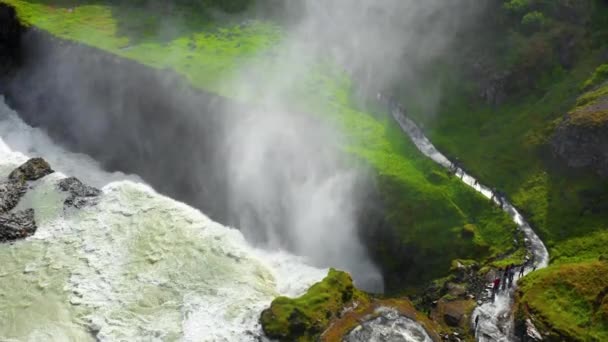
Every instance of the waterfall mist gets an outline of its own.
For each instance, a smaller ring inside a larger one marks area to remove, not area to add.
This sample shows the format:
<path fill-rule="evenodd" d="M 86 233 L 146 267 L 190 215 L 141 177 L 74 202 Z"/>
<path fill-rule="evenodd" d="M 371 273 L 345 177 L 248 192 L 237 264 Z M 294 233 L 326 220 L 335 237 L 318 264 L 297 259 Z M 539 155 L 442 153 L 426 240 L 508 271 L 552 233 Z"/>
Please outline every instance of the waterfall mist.
<path fill-rule="evenodd" d="M 250 65 L 226 84 L 242 95 L 263 104 L 264 109 L 229 117 L 232 130 L 227 149 L 230 212 L 238 213 L 236 223 L 250 239 L 274 248 L 284 248 L 309 257 L 319 266 L 335 266 L 352 272 L 359 286 L 374 290 L 382 289 L 382 277 L 368 256 L 359 235 L 357 212 L 364 204 L 359 202 L 370 185 L 363 169 L 355 162 L 346 162 L 344 154 L 338 147 L 344 143 L 339 128 L 321 125 L 294 112 L 293 98 L 287 95 L 302 82 L 315 66 L 328 63 L 354 77 L 359 96 L 367 96 L 390 89 L 398 82 L 414 82 L 434 58 L 444 53 L 464 22 L 475 15 L 480 7 L 479 2 L 459 1 L 448 3 L 444 1 L 376 0 L 283 1 L 283 20 L 287 27 L 283 41 L 273 50 L 274 58 L 283 62 L 276 71 L 264 71 L 265 65 Z M 428 105 L 436 105 L 437 97 L 433 94 Z"/>
<path fill-rule="evenodd" d="M 274 1 L 281 14 L 282 40 L 269 52 L 278 63 L 273 72 L 266 72 L 264 63 L 246 65 L 230 79 L 224 80 L 223 89 L 230 89 L 236 98 L 254 99 L 254 104 L 245 105 L 193 89 L 180 77 L 165 70 L 153 70 L 84 46 L 60 43 L 38 31 L 29 32 L 24 39 L 24 64 L 7 88 L 7 98 L 30 124 L 46 127 L 52 137 L 76 150 L 89 154 L 108 169 L 136 173 L 157 190 L 199 208 L 216 220 L 241 229 L 250 241 L 269 249 L 284 249 L 309 258 L 316 266 L 340 268 L 351 272 L 359 286 L 372 291 L 383 291 L 382 276 L 369 257 L 360 233 L 361 216 L 367 192 L 374 188 L 373 179 L 364 165 L 342 149 L 348 144 L 340 129 L 323 118 L 324 113 L 307 112 L 296 103 L 316 100 L 294 101 L 293 93 L 315 66 L 321 65 L 344 72 L 353 79 L 360 98 L 386 91 L 399 83 L 411 85 L 411 92 L 416 93 L 416 84 L 422 80 L 421 72 L 432 67 L 433 59 L 449 51 L 455 36 L 484 8 L 477 0 L 463 0 L 447 3 L 441 0 L 418 1 L 412 0 L 304 0 L 300 1 Z M 435 93 L 429 94 L 428 89 L 420 95 L 431 109 L 438 100 Z M 174 21 L 169 17 L 159 28 L 158 37 L 164 37 Z"/>

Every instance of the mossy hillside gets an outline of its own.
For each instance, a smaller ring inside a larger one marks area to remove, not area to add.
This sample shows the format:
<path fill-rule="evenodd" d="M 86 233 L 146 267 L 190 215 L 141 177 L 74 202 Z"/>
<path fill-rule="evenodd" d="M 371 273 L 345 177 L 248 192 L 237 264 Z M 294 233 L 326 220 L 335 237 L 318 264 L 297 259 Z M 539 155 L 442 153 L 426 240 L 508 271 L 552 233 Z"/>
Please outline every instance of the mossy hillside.
<path fill-rule="evenodd" d="M 590 57 L 571 71 L 561 73 L 550 87 L 541 92 L 518 98 L 498 107 L 461 101 L 467 95 L 462 93 L 446 100 L 440 114 L 427 122 L 431 137 L 439 147 L 452 156 L 457 156 L 482 183 L 493 184 L 507 193 L 516 206 L 522 210 L 550 249 L 550 253 L 576 255 L 576 250 L 566 251 L 588 239 L 587 245 L 595 249 L 585 251 L 586 256 L 597 257 L 603 249 L 594 242 L 594 235 L 607 229 L 608 211 L 602 209 L 608 194 L 608 182 L 586 172 L 578 173 L 565 171 L 551 160 L 547 143 L 561 118 L 575 106 L 580 94 L 579 86 L 593 71 L 594 58 Z"/>
<path fill-rule="evenodd" d="M 602 336 L 595 339 L 604 341 L 608 325 L 598 322 L 598 316 L 579 308 L 579 303 L 589 303 L 589 299 L 576 291 L 587 286 L 588 280 L 598 276 L 592 271 L 599 267 L 595 260 L 606 253 L 608 220 L 608 181 L 586 171 L 572 171 L 551 157 L 549 142 L 556 129 L 564 119 L 572 119 L 573 124 L 594 125 L 605 122 L 604 113 L 586 110 L 601 103 L 606 95 L 602 79 L 602 43 L 591 38 L 607 33 L 608 26 L 605 5 L 593 2 L 605 9 L 592 12 L 602 18 L 589 25 L 593 28 L 578 45 L 577 57 L 568 69 L 557 64 L 558 51 L 545 49 L 546 58 L 540 59 L 546 65 L 537 65 L 534 77 L 511 74 L 513 84 L 521 84 L 516 90 L 511 89 L 505 102 L 490 105 L 478 98 L 479 87 L 475 80 L 452 69 L 443 76 L 444 91 L 438 114 L 432 117 L 414 109 L 411 113 L 425 126 L 435 144 L 449 155 L 458 158 L 482 183 L 490 184 L 507 193 L 512 201 L 529 220 L 549 249 L 552 266 L 546 270 L 531 273 L 521 287 L 521 295 L 543 316 L 546 327 L 557 326 L 572 340 L 594 340 L 589 336 Z M 494 36 L 494 40 L 503 42 L 504 47 L 516 51 L 518 47 L 502 37 Z M 523 58 L 522 66 L 515 66 L 513 71 L 530 64 Z M 562 275 L 568 284 L 557 281 Z M 416 100 L 405 96 L 406 102 Z M 569 300 L 559 300 L 560 296 Z M 568 302 L 574 303 L 570 309 Z"/>
<path fill-rule="evenodd" d="M 602 127 L 608 125 L 608 84 L 604 83 L 603 84 L 582 94 L 577 100 L 574 109 L 570 110 L 568 124 L 586 128 Z M 601 65 L 596 71 L 592 77 L 584 84 L 592 83 L 592 80 L 597 79 L 598 77 L 599 70 L 608 65 Z"/>
<path fill-rule="evenodd" d="M 222 79 L 229 78 L 236 70 L 263 50 L 273 46 L 280 38 L 280 28 L 268 22 L 258 21 L 215 21 L 203 10 L 193 10 L 189 7 L 172 6 L 171 10 L 152 7 L 141 7 L 109 1 L 74 1 L 70 0 L 44 1 L 2 0 L 16 8 L 20 19 L 24 22 L 47 31 L 58 37 L 90 45 L 139 62 L 154 68 L 171 68 L 191 81 L 195 86 L 229 96 L 231 90 L 223 88 Z"/>
<path fill-rule="evenodd" d="M 518 302 L 520 309 L 526 311 L 526 315 L 532 315 L 544 329 L 551 331 L 555 340 L 600 341 L 608 340 L 608 276 L 608 263 L 596 261 L 583 263 L 558 265 L 532 273 L 521 281 Z"/>
<path fill-rule="evenodd" d="M 196 87 L 230 97 L 253 102 L 272 85 L 271 80 L 284 70 L 300 70 L 298 79 L 281 94 L 294 108 L 314 113 L 340 128 L 345 134 L 344 149 L 371 166 L 378 174 L 380 192 L 388 212 L 388 221 L 397 231 L 397 239 L 390 238 L 387 243 L 412 246 L 415 254 L 401 248 L 402 255 L 395 257 L 393 249 L 374 243 L 378 248 L 375 255 L 386 271 L 397 276 L 392 282 L 392 287 L 415 286 L 447 273 L 452 259 L 485 259 L 511 250 L 514 226 L 505 214 L 489 205 L 489 201 L 476 194 L 421 155 L 406 138 L 391 118 L 378 112 L 364 112 L 354 105 L 350 80 L 329 62 L 324 64 L 290 66 L 291 60 L 281 59 L 279 48 L 282 37 L 281 27 L 269 21 L 225 21 L 218 23 L 205 14 L 174 6 L 168 11 L 163 8 L 142 8 L 108 2 L 40 1 L 2 0 L 16 7 L 22 20 L 62 38 L 90 45 L 155 68 L 170 68 L 183 75 Z M 247 79 L 238 89 L 225 80 L 244 70 L 250 71 L 252 65 L 262 66 L 265 71 Z M 465 226 L 475 234 L 462 234 Z M 172 29 L 165 31 L 164 24 Z"/>
<path fill-rule="evenodd" d="M 370 301 L 370 297 L 354 287 L 352 280 L 349 274 L 331 268 L 326 278 L 315 284 L 302 296 L 294 299 L 279 297 L 273 300 L 270 307 L 262 312 L 260 320 L 264 331 L 268 337 L 284 341 L 314 341 L 328 327 L 331 320 L 339 316 L 346 307 L 355 305 L 368 306 Z"/>

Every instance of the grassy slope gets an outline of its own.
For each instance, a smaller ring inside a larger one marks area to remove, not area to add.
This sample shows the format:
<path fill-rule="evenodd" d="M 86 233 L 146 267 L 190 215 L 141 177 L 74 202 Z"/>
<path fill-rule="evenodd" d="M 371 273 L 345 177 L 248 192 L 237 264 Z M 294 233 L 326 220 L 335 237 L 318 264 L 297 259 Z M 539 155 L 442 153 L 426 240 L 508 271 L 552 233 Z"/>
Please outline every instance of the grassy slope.
<path fill-rule="evenodd" d="M 522 280 L 519 303 L 524 310 L 528 310 L 539 319 L 538 324 L 542 325 L 548 322 L 558 335 L 574 337 L 578 340 L 591 341 L 608 341 L 608 276 L 608 262 L 588 262 L 588 263 L 570 264 L 555 266 L 534 273 Z M 554 337 L 555 341 L 563 338 Z"/>
<path fill-rule="evenodd" d="M 389 221 L 399 229 L 402 242 L 416 244 L 422 256 L 428 256 L 428 264 L 419 266 L 416 278 L 419 283 L 446 274 L 453 258 L 483 258 L 502 253 L 512 247 L 513 226 L 504 214 L 486 204 L 485 200 L 444 173 L 419 153 L 388 117 L 361 112 L 352 104 L 349 80 L 329 67 L 313 65 L 297 85 L 286 91 L 285 96 L 293 101 L 297 109 L 320 113 L 331 122 L 343 128 L 349 141 L 344 148 L 372 166 L 380 176 L 380 188 L 389 209 Z M 101 1 L 37 1 L 1 0 L 16 7 L 22 20 L 60 37 L 91 45 L 156 68 L 170 68 L 185 76 L 196 87 L 230 97 L 252 101 L 256 98 L 255 88 L 264 86 L 264 82 L 246 85 L 246 92 L 232 88 L 225 80 L 239 73 L 244 65 L 259 63 L 269 70 L 266 77 L 273 77 L 273 72 L 279 72 L 290 61 L 277 60 L 275 50 L 283 36 L 280 27 L 272 23 L 260 21 L 215 23 L 203 13 L 177 9 L 168 14 L 158 9 L 134 9 L 129 7 L 108 5 Z M 477 232 L 474 239 L 462 239 L 461 232 L 466 224 Z M 387 263 L 392 259 L 392 255 L 383 255 Z M 392 265 L 394 271 L 399 271 L 400 264 Z"/>

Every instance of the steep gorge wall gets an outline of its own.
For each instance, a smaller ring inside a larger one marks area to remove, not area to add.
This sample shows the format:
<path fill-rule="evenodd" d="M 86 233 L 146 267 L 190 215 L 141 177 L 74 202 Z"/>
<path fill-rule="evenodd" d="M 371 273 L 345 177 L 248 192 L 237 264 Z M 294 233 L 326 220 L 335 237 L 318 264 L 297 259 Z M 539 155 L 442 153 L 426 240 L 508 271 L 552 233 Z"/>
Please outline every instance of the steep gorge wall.
<path fill-rule="evenodd" d="M 225 203 L 222 152 L 217 148 L 225 135 L 225 121 L 221 116 L 239 112 L 239 104 L 192 88 L 179 76 L 169 71 L 157 70 L 103 52 L 93 48 L 61 40 L 34 28 L 24 29 L 17 21 L 11 7 L 3 6 L 0 10 L 1 15 L 10 17 L 8 21 L 2 20 L 1 42 L 3 65 L 9 66 L 0 74 L 0 90 L 9 105 L 18 111 L 27 124 L 45 129 L 50 136 L 73 151 L 90 155 L 108 170 L 137 174 L 161 192 L 200 208 L 215 219 L 224 222 L 229 221 Z"/>

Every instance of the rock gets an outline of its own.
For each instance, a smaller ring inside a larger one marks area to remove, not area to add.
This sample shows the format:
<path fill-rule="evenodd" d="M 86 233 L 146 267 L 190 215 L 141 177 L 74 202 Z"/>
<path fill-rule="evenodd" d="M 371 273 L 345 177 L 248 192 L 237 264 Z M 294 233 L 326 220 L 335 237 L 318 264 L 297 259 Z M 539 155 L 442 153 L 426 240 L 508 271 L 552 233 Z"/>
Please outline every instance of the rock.
<path fill-rule="evenodd" d="M 565 162 L 568 167 L 573 168 L 586 168 L 590 169 L 602 177 L 608 177 L 608 96 L 598 100 L 590 105 L 575 110 L 567 115 L 564 121 L 559 125 L 554 134 L 551 141 L 552 150 L 554 155 Z"/>
<path fill-rule="evenodd" d="M 25 238 L 34 234 L 37 228 L 34 217 L 34 209 L 26 209 L 28 210 L 11 213 L 0 214 L 0 242 L 12 241 Z"/>
<path fill-rule="evenodd" d="M 0 214 L 11 210 L 17 205 L 19 201 L 26 191 L 26 187 L 25 183 L 19 180 L 9 180 L 0 184 Z"/>
<path fill-rule="evenodd" d="M 526 325 L 526 333 L 525 340 L 528 341 L 541 341 L 543 340 L 542 336 L 531 320 L 528 318 L 525 323 Z"/>
<path fill-rule="evenodd" d="M 458 297 L 463 296 L 466 294 L 466 288 L 464 285 L 452 283 L 447 283 L 447 288 L 448 294 L 454 297 Z"/>
<path fill-rule="evenodd" d="M 461 312 L 457 310 L 453 310 L 452 308 L 446 308 L 443 317 L 444 321 L 450 326 L 457 327 L 459 326 L 462 320 L 464 313 Z"/>
<path fill-rule="evenodd" d="M 9 176 L 9 180 L 33 181 L 37 180 L 46 176 L 54 172 L 49 165 L 44 159 L 40 158 L 32 158 L 11 172 Z"/>
<path fill-rule="evenodd" d="M 58 184 L 59 189 L 69 193 L 69 195 L 64 202 L 64 205 L 70 207 L 81 208 L 87 205 L 93 204 L 93 198 L 98 196 L 102 193 L 99 189 L 89 186 L 83 183 L 75 177 L 70 177 L 61 180 Z"/>
<path fill-rule="evenodd" d="M 448 326 L 457 327 L 463 327 L 469 319 L 468 316 L 475 306 L 475 301 L 469 300 L 449 300 L 441 299 L 438 305 L 431 313 L 431 318 L 436 321 L 444 321 Z"/>

